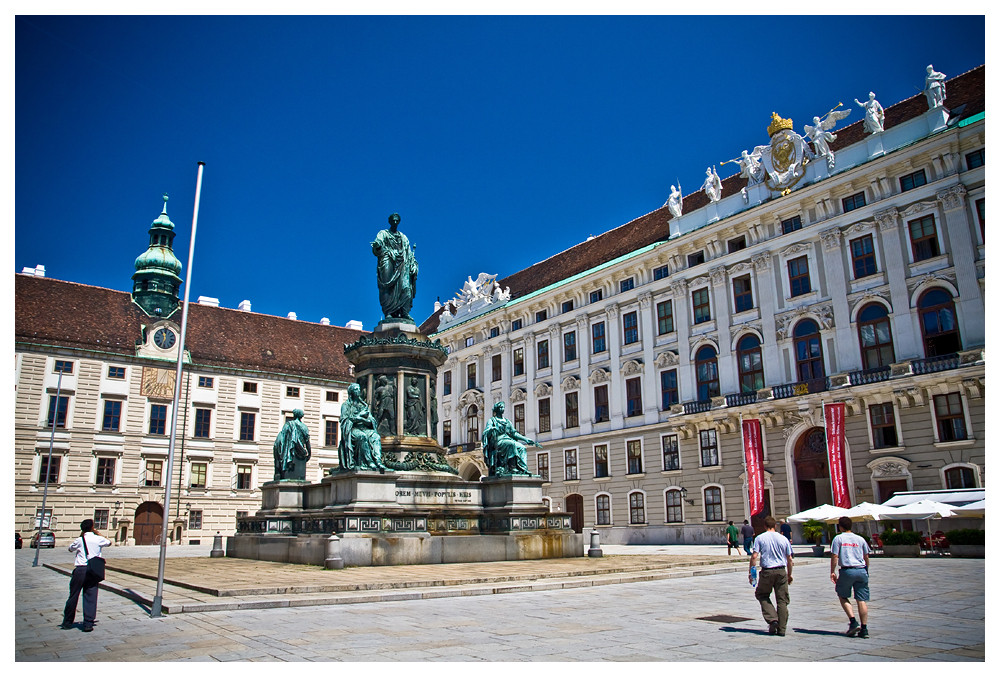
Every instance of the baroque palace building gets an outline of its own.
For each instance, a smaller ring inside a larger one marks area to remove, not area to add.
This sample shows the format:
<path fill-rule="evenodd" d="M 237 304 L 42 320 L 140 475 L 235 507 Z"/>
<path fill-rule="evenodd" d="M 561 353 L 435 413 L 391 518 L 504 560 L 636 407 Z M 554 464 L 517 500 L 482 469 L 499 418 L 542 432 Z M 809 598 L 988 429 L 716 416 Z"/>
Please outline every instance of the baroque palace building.
<path fill-rule="evenodd" d="M 575 529 L 594 526 L 611 543 L 718 543 L 727 520 L 752 519 L 758 531 L 766 513 L 782 517 L 832 500 L 821 405 L 845 402 L 847 482 L 851 500 L 881 502 L 897 491 L 984 486 L 985 263 L 984 66 L 944 82 L 929 68 L 927 91 L 883 110 L 873 97 L 857 122 L 834 130 L 839 114 L 824 117 L 799 136 L 790 121 L 772 115 L 768 143 L 741 157 L 741 173 L 721 181 L 710 168 L 704 189 L 683 197 L 676 190 L 664 207 L 505 278 L 482 274 L 425 321 L 421 330 L 446 344 L 451 352 L 438 377 L 439 438 L 466 479 L 485 474 L 479 438 L 494 403 L 503 400 L 516 429 L 544 446 L 528 448 L 528 467 L 546 479 L 545 492 L 552 509 L 571 512 Z M 749 516 L 740 421 L 757 417 L 763 426 L 765 511 Z"/>
<path fill-rule="evenodd" d="M 16 530 L 29 533 L 41 523 L 51 524 L 59 544 L 78 534 L 78 522 L 89 517 L 117 543 L 157 544 L 161 536 L 166 482 L 172 482 L 170 524 L 171 542 L 196 543 L 220 533 L 233 535 L 238 515 L 254 513 L 261 505 L 260 485 L 273 477 L 272 441 L 294 409 L 303 409 L 313 444 L 306 479 L 314 482 L 336 465 L 340 407 L 353 376 L 342 347 L 362 336 L 360 323 L 348 323 L 352 328 L 331 326 L 325 318 L 319 324 L 251 312 L 249 300 L 236 309 L 219 308 L 217 299 L 202 298 L 190 304 L 173 476 L 166 475 L 181 314 L 181 265 L 171 249 L 175 230 L 165 208 L 149 229 L 149 248 L 136 259 L 131 293 L 46 278 L 43 266 L 15 275 L 15 400 L 14 473 Z M 46 475 L 48 482 L 45 520 L 41 512 Z M 53 421 L 56 426 L 48 463 Z"/>

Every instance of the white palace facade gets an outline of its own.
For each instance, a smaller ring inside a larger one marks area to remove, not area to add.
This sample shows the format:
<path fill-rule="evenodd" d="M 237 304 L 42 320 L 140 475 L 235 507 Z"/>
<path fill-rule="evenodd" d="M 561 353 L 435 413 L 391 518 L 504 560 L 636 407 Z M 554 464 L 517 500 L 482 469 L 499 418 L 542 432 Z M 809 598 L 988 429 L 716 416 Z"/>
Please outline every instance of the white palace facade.
<path fill-rule="evenodd" d="M 528 447 L 528 468 L 547 479 L 544 490 L 552 508 L 572 512 L 576 529 L 597 527 L 606 543 L 718 543 L 723 525 L 748 519 L 740 419 L 760 418 L 764 436 L 765 511 L 753 517 L 754 524 L 832 501 L 822 418 L 823 403 L 845 402 L 848 484 L 852 502 L 886 500 L 897 491 L 984 486 L 985 270 L 984 66 L 948 80 L 943 106 L 924 93 L 885 108 L 881 131 L 860 121 L 834 130 L 837 140 L 818 144 L 795 133 L 790 120 L 772 117 L 769 146 L 758 146 L 738 174 L 692 194 L 506 278 L 482 275 L 425 321 L 422 330 L 445 343 L 451 354 L 438 377 L 439 438 L 466 479 L 487 473 L 479 450 L 481 432 L 495 402 L 503 400 L 516 427 L 544 448 Z"/>

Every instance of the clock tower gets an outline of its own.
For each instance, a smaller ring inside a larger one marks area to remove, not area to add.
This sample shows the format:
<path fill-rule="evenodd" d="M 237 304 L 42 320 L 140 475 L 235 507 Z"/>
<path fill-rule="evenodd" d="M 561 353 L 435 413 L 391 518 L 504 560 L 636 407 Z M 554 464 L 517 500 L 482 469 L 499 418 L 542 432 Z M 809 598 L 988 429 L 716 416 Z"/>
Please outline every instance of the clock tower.
<path fill-rule="evenodd" d="M 133 300 L 148 316 L 156 318 L 168 318 L 178 309 L 180 301 L 179 289 L 182 282 L 180 275 L 182 265 L 173 253 L 172 244 L 175 235 L 174 226 L 167 214 L 167 204 L 168 196 L 164 195 L 163 210 L 157 219 L 153 221 L 149 230 L 150 239 L 148 249 L 136 259 L 132 296 Z"/>

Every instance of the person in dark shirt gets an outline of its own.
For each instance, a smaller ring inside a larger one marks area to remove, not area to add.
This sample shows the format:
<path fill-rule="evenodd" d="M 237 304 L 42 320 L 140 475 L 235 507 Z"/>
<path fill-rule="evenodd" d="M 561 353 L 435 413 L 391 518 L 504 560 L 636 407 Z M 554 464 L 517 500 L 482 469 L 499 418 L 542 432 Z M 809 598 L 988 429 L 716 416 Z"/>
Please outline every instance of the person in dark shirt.
<path fill-rule="evenodd" d="M 754 528 L 750 525 L 748 520 L 744 520 L 743 525 L 740 530 L 743 541 L 743 547 L 746 555 L 750 556 L 752 544 L 755 536 Z"/>
<path fill-rule="evenodd" d="M 792 533 L 791 526 L 784 520 L 780 520 L 780 528 L 779 526 L 780 533 L 788 539 L 791 544 L 792 541 Z"/>

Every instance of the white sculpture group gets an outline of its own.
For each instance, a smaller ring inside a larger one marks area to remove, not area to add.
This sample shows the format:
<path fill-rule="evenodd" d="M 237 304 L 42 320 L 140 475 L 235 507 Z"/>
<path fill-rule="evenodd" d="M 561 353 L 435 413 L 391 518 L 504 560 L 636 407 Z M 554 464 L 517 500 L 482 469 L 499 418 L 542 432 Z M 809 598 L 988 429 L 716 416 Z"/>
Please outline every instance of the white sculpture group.
<path fill-rule="evenodd" d="M 474 281 L 469 275 L 456 297 L 445 303 L 440 319 L 440 323 L 444 324 L 456 317 L 470 313 L 479 308 L 488 305 L 505 303 L 511 299 L 511 292 L 509 287 L 503 288 L 495 281 L 497 276 L 481 272 Z M 450 310 L 452 305 L 456 310 L 454 314 Z"/>

